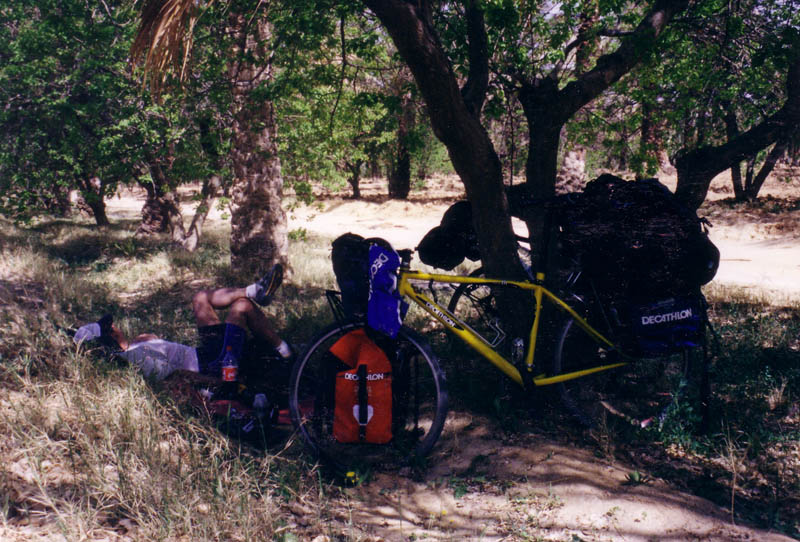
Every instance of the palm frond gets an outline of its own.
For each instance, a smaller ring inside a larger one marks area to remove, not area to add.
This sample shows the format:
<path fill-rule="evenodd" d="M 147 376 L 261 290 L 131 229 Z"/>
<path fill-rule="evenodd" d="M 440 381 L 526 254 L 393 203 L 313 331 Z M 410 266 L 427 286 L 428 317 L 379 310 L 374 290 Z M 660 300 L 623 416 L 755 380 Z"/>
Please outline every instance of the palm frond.
<path fill-rule="evenodd" d="M 199 11 L 199 3 L 195 0 L 144 0 L 139 30 L 131 48 L 131 58 L 134 63 L 143 63 L 146 81 L 154 93 L 158 94 L 169 72 L 178 72 L 180 80 L 183 78 L 191 49 L 193 32 Z"/>

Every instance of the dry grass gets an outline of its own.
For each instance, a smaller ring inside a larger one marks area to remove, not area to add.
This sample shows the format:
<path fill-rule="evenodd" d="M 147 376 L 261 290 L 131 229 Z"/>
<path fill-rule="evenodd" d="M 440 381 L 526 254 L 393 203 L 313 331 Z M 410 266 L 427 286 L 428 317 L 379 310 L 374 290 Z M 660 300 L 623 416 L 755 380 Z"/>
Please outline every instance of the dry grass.
<path fill-rule="evenodd" d="M 303 462 L 293 441 L 267 453 L 252 450 L 222 435 L 205 416 L 171 400 L 167 390 L 147 382 L 135 370 L 115 365 L 106 358 L 78 349 L 61 329 L 90 321 L 106 311 L 114 311 L 121 326 L 134 333 L 146 326 L 171 339 L 192 341 L 193 325 L 187 303 L 193 289 L 225 280 L 246 280 L 231 275 L 223 259 L 224 249 L 211 232 L 210 242 L 197 255 L 174 255 L 167 246 L 133 240 L 127 232 L 92 233 L 78 226 L 40 226 L 34 234 L 2 222 L 0 257 L 0 437 L 0 539 L 129 540 L 271 540 L 302 533 L 338 535 L 343 527 L 329 520 L 331 507 L 323 504 L 337 490 L 320 481 L 317 471 Z M 297 303 L 280 303 L 272 312 L 274 317 L 296 323 L 309 320 L 302 294 Z M 311 290 L 332 285 L 332 278 L 320 273 L 317 263 L 295 268 L 295 280 L 320 283 Z M 289 507 L 299 502 L 315 512 L 300 522 Z M 322 241 L 315 248 L 301 247 L 295 249 L 324 253 Z M 289 297 L 299 292 L 290 282 L 284 295 Z"/>
<path fill-rule="evenodd" d="M 156 331 L 171 339 L 191 343 L 195 333 L 188 302 L 193 290 L 216 284 L 248 281 L 229 270 L 225 230 L 209 230 L 203 247 L 193 255 L 173 253 L 163 242 L 134 240 L 125 228 L 99 234 L 78 224 L 43 224 L 32 230 L 20 230 L 0 220 L 0 448 L 0 540 L 64 539 L 69 540 L 270 540 L 315 539 L 360 540 L 369 538 L 350 522 L 352 506 L 359 506 L 304 459 L 294 440 L 262 454 L 223 437 L 205 417 L 176 403 L 165 389 L 145 381 L 139 374 L 77 349 L 58 327 L 71 327 L 113 310 L 119 323 L 129 332 Z M 636 457 L 645 448 L 642 470 L 699 492 L 751 520 L 797 535 L 800 524 L 800 447 L 799 356 L 800 316 L 794 307 L 769 306 L 741 290 L 712 287 L 707 292 L 725 351 L 714 369 L 715 417 L 711 435 L 657 435 L 643 443 L 619 437 L 601 444 L 608 454 Z M 291 245 L 292 274 L 269 313 L 295 343 L 307 340 L 328 318 L 322 291 L 335 285 L 329 262 L 329 239 L 309 235 Z M 480 401 L 466 397 L 470 406 Z"/>

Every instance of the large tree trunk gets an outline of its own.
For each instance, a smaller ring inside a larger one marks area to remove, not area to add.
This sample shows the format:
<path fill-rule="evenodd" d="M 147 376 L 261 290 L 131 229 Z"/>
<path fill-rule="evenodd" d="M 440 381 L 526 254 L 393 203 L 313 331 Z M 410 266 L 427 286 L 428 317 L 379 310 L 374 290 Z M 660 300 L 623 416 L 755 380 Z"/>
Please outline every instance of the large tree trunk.
<path fill-rule="evenodd" d="M 799 50 L 789 68 L 787 76 L 787 99 L 781 109 L 760 123 L 720 146 L 706 146 L 691 150 L 683 149 L 677 157 L 675 165 L 678 172 L 678 179 L 676 194 L 687 206 L 693 209 L 699 208 L 705 199 L 711 182 L 715 176 L 727 169 L 754 155 L 759 151 L 778 141 L 787 141 L 800 122 L 800 52 Z"/>
<path fill-rule="evenodd" d="M 232 189 L 231 264 L 234 269 L 257 274 L 277 262 L 288 264 L 288 236 L 286 216 L 281 206 L 283 183 L 275 139 L 276 127 L 273 105 L 261 97 L 255 98 L 252 93 L 272 77 L 265 45 L 270 35 L 268 22 L 251 14 L 233 14 L 231 18 L 231 26 L 236 38 L 236 61 L 231 70 L 231 79 L 233 86 L 233 147 L 231 153 L 235 178 Z"/>
<path fill-rule="evenodd" d="M 470 54 L 470 73 L 462 91 L 433 27 L 428 4 L 415 5 L 404 0 L 365 0 L 366 4 L 381 20 L 410 69 L 425 100 L 434 133 L 446 146 L 452 163 L 464 184 L 467 197 L 472 204 L 474 224 L 476 228 L 482 259 L 488 273 L 496 276 L 521 277 L 523 272 L 517 258 L 517 250 L 504 191 L 500 163 L 489 137 L 479 118 L 488 83 L 488 62 L 483 15 L 473 2 L 467 2 L 467 12 Z"/>
<path fill-rule="evenodd" d="M 429 2 L 420 2 L 417 6 L 405 0 L 364 0 L 382 22 L 412 73 L 426 103 L 434 134 L 446 147 L 455 170 L 464 184 L 467 198 L 471 202 L 474 225 L 484 268 L 489 276 L 517 279 L 526 277 L 518 256 L 518 245 L 513 231 L 503 183 L 501 164 L 486 130 L 479 118 L 488 87 L 488 62 L 487 39 L 482 10 L 478 9 L 477 0 L 467 0 L 465 8 L 469 46 L 469 73 L 463 88 L 459 88 L 458 81 L 433 26 Z M 532 314 L 532 305 L 528 296 L 502 289 L 497 297 L 500 307 L 509 317 L 511 337 L 525 337 Z"/>
<path fill-rule="evenodd" d="M 517 255 L 517 245 L 511 226 L 500 161 L 480 119 L 480 114 L 488 86 L 488 62 L 487 39 L 483 13 L 477 0 L 465 1 L 465 17 L 468 40 L 469 73 L 463 89 L 459 89 L 456 77 L 432 24 L 431 4 L 427 1 L 411 2 L 404 0 L 365 0 L 366 4 L 381 20 L 413 74 L 427 105 L 434 133 L 446 146 L 452 163 L 465 186 L 467 197 L 472 203 L 474 224 L 476 229 L 483 263 L 488 273 L 497 276 L 517 277 L 523 274 Z M 526 167 L 528 196 L 547 197 L 554 195 L 560 130 L 568 119 L 626 73 L 648 53 L 650 48 L 674 14 L 685 8 L 689 0 L 659 0 L 633 33 L 624 39 L 617 51 L 600 58 L 594 68 L 559 90 L 554 78 L 547 77 L 525 84 L 520 98 L 528 120 L 531 139 Z M 528 221 L 532 242 L 544 239 L 545 226 L 541 213 L 536 213 Z M 544 251 L 533 251 L 538 259 Z M 507 307 L 513 308 L 515 302 L 509 301 Z"/>

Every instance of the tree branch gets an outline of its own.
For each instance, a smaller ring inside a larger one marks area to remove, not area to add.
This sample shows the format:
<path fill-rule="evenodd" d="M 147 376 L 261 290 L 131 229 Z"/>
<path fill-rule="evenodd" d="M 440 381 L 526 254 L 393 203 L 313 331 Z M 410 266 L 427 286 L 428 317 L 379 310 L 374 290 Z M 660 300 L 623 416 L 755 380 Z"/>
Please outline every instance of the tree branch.
<path fill-rule="evenodd" d="M 468 30 L 469 50 L 469 71 L 468 78 L 461 92 L 467 106 L 476 117 L 480 115 L 488 87 L 489 78 L 488 55 L 487 51 L 488 43 L 483 12 L 476 4 L 476 0 L 470 0 L 466 8 L 466 14 Z"/>
<path fill-rule="evenodd" d="M 787 99 L 782 108 L 758 124 L 722 145 L 701 147 L 690 151 L 684 150 L 676 157 L 675 164 L 678 174 L 678 185 L 675 194 L 689 206 L 696 209 L 703 203 L 710 183 L 714 176 L 776 142 L 786 141 L 797 131 L 800 124 L 800 46 L 796 46 L 793 59 L 789 68 L 786 81 Z"/>
<path fill-rule="evenodd" d="M 564 87 L 559 93 L 559 101 L 561 105 L 561 118 L 566 120 L 632 69 L 648 53 L 673 17 L 686 8 L 689 0 L 658 0 L 632 33 L 626 36 L 615 52 L 601 56 L 596 62 L 595 67 Z"/>

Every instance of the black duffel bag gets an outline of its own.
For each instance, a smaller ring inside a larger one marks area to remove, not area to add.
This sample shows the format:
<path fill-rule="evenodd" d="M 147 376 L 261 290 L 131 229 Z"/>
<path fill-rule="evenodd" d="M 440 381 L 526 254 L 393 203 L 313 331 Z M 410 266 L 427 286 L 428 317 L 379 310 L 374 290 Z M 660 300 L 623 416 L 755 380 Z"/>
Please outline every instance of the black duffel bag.
<path fill-rule="evenodd" d="M 715 274 L 719 263 L 719 252 L 709 239 L 702 220 L 692 211 L 681 205 L 672 192 L 655 179 L 628 181 L 606 174 L 587 184 L 583 192 L 572 196 L 563 209 L 560 223 L 562 244 L 566 250 L 579 258 L 584 272 L 592 276 L 599 289 L 607 293 L 632 299 L 656 299 L 685 292 L 697 291 L 701 285 L 710 281 Z"/>
<path fill-rule="evenodd" d="M 430 230 L 422 239 L 416 249 L 420 259 L 423 263 L 439 269 L 452 270 L 466 259 L 473 261 L 480 259 L 477 238 L 472 221 L 472 210 L 471 205 L 466 199 L 455 203 L 445 211 L 439 225 Z"/>

